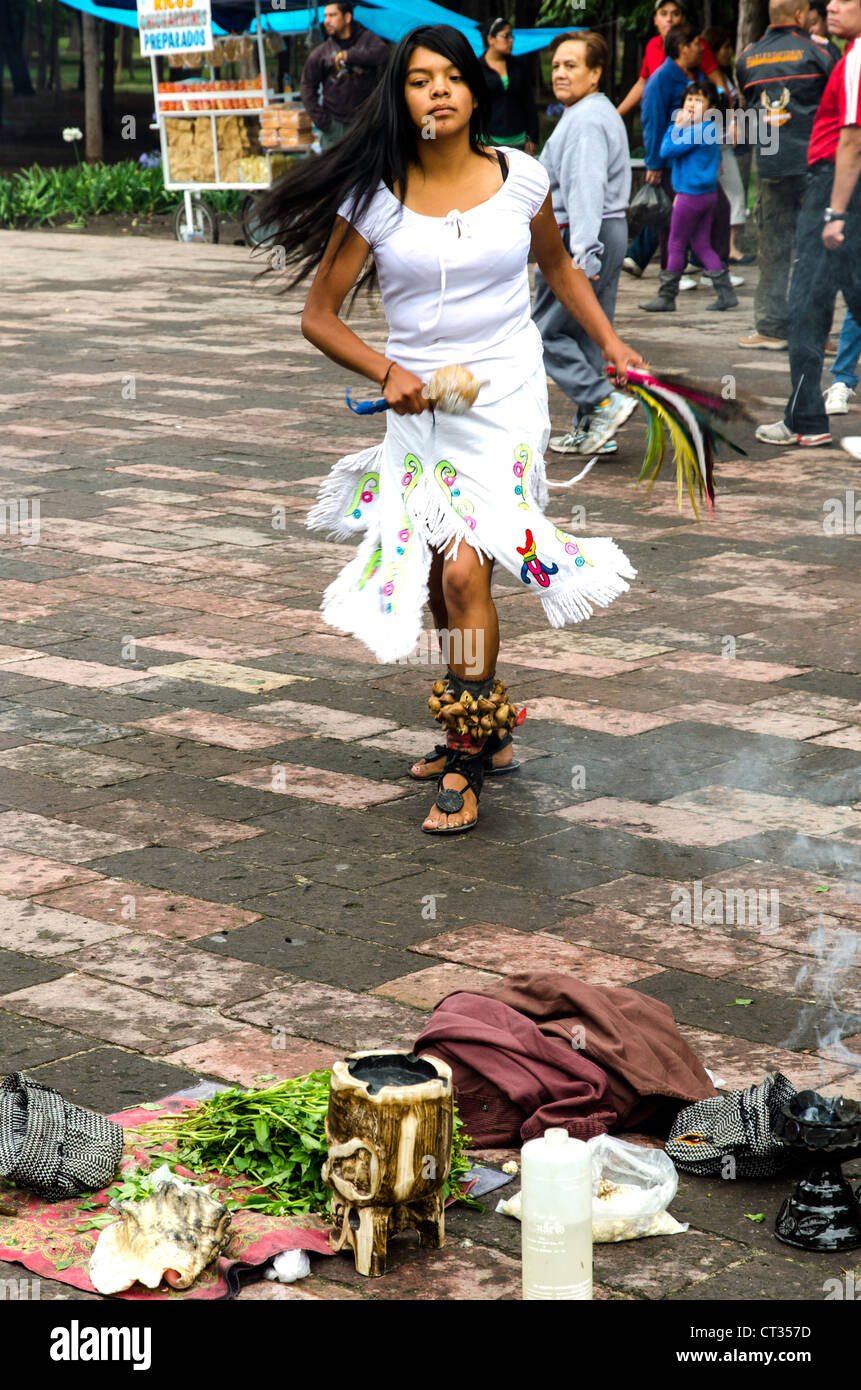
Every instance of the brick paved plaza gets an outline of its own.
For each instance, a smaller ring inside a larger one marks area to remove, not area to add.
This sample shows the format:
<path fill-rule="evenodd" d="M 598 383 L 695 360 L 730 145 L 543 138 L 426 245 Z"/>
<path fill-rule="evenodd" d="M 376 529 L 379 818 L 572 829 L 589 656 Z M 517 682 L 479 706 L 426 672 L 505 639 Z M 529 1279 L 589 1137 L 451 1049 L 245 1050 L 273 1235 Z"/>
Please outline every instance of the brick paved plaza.
<path fill-rule="evenodd" d="M 0 463 L 6 507 L 39 501 L 39 543 L 7 526 L 0 549 L 0 1059 L 107 1113 L 209 1080 L 250 1085 L 258 1075 L 296 1076 L 356 1049 L 411 1044 L 441 997 L 528 968 L 564 971 L 599 985 L 629 985 L 666 1002 L 699 1058 L 733 1089 L 782 1069 L 796 1085 L 861 1098 L 861 760 L 859 539 L 853 525 L 860 466 L 839 448 L 770 452 L 742 430 L 749 457 L 719 468 L 716 517 L 697 525 L 667 478 L 649 495 L 634 485 L 645 439 L 639 413 L 625 426 L 618 455 L 601 462 L 574 491 L 550 494 L 558 525 L 584 507 L 583 535 L 613 535 L 640 572 L 629 593 L 585 624 L 551 631 L 537 602 L 504 573 L 495 589 L 502 628 L 501 676 L 530 711 L 519 734 L 521 773 L 486 783 L 476 833 L 444 840 L 419 832 L 433 793 L 405 777 L 406 766 L 436 741 L 424 700 L 441 667 L 376 665 L 365 647 L 326 628 L 317 615 L 322 590 L 353 551 L 304 529 L 317 486 L 337 458 L 381 437 L 383 423 L 350 416 L 342 401 L 348 378 L 301 339 L 297 297 L 277 298 L 259 287 L 246 249 L 61 233 L 2 232 Z M 823 1280 L 861 1267 L 861 1252 L 823 1257 L 790 1250 L 773 1237 L 774 1216 L 792 1181 L 729 1182 L 682 1178 L 673 1210 L 688 1234 L 595 1248 L 596 1297 L 634 1300 L 823 1299 Z M 290 1288 L 260 1283 L 241 1297 L 510 1300 L 520 1297 L 519 1224 L 494 1213 L 495 1195 L 484 1213 L 450 1209 L 445 1250 L 428 1255 L 400 1236 L 384 1280 L 361 1281 L 347 1255 L 314 1258 L 311 1278 Z M 656 323 L 635 307 L 656 281 L 623 284 L 617 330 L 656 366 L 682 366 L 715 384 L 730 376 L 753 397 L 757 423 L 779 419 L 790 379 L 786 354 L 742 352 L 734 343 L 751 322 L 752 268 L 736 311 L 704 314 L 708 291 L 682 295 L 674 318 Z M 779 895 L 779 923 L 697 912 L 709 889 Z M 380 312 L 361 300 L 351 323 L 382 343 Z M 579 460 L 548 456 L 550 478 L 568 479 Z M 688 923 L 670 920 L 683 888 L 691 895 Z M 568 425 L 563 397 L 551 389 L 554 428 Z M 91 1297 L 44 1280 L 42 1297 Z M 834 431 L 861 435 L 858 407 Z"/>

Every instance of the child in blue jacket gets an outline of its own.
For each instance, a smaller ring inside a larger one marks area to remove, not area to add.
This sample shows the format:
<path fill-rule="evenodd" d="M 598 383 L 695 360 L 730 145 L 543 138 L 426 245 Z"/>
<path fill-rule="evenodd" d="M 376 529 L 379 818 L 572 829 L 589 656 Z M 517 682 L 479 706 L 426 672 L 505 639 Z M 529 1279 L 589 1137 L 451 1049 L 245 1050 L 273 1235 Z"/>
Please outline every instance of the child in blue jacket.
<path fill-rule="evenodd" d="M 721 112 L 717 109 L 718 93 L 710 81 L 693 82 L 685 89 L 682 105 L 663 137 L 660 149 L 661 159 L 672 160 L 672 183 L 676 191 L 670 227 L 666 270 L 661 273 L 661 284 L 657 297 L 641 307 L 650 312 L 675 311 L 675 301 L 689 246 L 701 259 L 706 276 L 712 278 L 718 296 L 708 309 L 723 310 L 737 306 L 738 300 L 732 289 L 728 268 L 723 265 L 711 245 L 712 222 L 716 205 L 721 155 Z"/>

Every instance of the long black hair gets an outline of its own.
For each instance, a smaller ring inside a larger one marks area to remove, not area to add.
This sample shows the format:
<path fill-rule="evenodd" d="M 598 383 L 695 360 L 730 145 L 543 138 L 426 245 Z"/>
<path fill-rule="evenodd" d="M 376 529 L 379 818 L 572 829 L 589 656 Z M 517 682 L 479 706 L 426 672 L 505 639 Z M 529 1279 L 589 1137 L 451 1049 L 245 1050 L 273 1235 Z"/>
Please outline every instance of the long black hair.
<path fill-rule="evenodd" d="M 392 51 L 377 88 L 358 109 L 346 135 L 320 157 L 309 157 L 297 171 L 290 171 L 272 185 L 255 206 L 255 220 L 269 231 L 260 249 L 291 276 L 282 292 L 292 289 L 318 267 L 331 236 L 337 211 L 348 194 L 352 197 L 351 212 L 358 216 L 368 208 L 382 180 L 391 188 L 397 183 L 403 201 L 410 165 L 416 162 L 420 135 L 409 114 L 405 94 L 409 61 L 416 48 L 424 47 L 448 59 L 458 69 L 477 103 L 469 124 L 470 148 L 477 153 L 484 153 L 489 112 L 489 99 L 481 66 L 466 37 L 451 25 L 419 26 L 404 37 Z M 373 261 L 355 286 L 372 289 L 377 278 Z M 271 257 L 274 248 L 284 248 L 281 257 Z"/>

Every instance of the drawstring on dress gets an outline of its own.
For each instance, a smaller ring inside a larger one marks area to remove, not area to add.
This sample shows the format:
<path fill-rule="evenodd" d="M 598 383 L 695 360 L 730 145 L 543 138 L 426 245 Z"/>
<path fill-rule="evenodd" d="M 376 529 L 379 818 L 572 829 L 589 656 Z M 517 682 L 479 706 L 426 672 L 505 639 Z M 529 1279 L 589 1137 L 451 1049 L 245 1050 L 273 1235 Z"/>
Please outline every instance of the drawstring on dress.
<path fill-rule="evenodd" d="M 440 289 L 435 313 L 433 319 L 420 321 L 419 327 L 422 332 L 428 332 L 437 326 L 441 318 L 444 306 L 447 280 L 446 275 L 445 252 L 446 238 L 444 234 L 439 238 L 438 249 L 438 262 L 440 269 Z M 472 233 L 468 225 L 464 220 L 464 216 L 459 210 L 455 209 L 448 213 L 443 222 L 443 234 L 447 228 L 454 229 L 458 238 L 463 237 L 470 237 Z"/>

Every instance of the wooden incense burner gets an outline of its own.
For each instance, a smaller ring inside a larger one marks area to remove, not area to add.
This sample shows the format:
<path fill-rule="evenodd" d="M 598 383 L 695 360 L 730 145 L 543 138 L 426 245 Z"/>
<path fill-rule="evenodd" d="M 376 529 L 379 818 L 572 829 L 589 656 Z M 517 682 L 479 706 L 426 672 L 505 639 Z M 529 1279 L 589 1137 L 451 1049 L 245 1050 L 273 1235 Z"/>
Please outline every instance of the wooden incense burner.
<path fill-rule="evenodd" d="M 352 1247 L 358 1273 L 375 1277 L 385 1273 L 388 1237 L 404 1229 L 416 1229 L 422 1248 L 437 1249 L 444 1244 L 443 1188 L 450 1170 L 453 1127 L 452 1070 L 441 1060 L 383 1051 L 357 1053 L 333 1065 L 326 1128 L 329 1155 L 323 1167 L 323 1179 L 333 1190 L 331 1214 L 340 1231 L 333 1248 Z"/>

